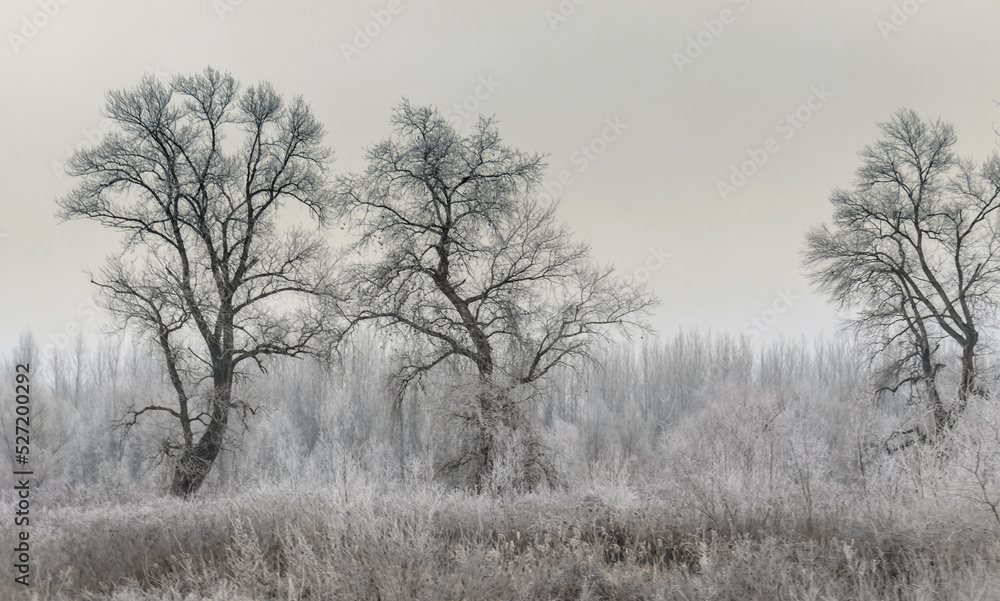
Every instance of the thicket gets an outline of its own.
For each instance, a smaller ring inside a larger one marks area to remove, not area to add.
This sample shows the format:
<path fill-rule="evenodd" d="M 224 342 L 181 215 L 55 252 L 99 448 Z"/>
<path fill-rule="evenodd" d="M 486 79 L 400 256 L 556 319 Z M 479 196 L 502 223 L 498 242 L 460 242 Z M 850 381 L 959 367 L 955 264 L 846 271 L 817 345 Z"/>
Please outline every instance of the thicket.
<path fill-rule="evenodd" d="M 257 414 L 247 428 L 233 428 L 226 453 L 192 505 L 165 499 L 171 471 L 158 453 L 158 441 L 169 437 L 170 422 L 139 424 L 126 439 L 114 425 L 130 402 L 171 393 L 153 353 L 114 339 L 41 354 L 28 338 L 3 361 L 33 361 L 32 459 L 37 471 L 37 569 L 43 595 L 126 599 L 255 598 L 686 598 L 714 595 L 732 598 L 983 598 L 1000 585 L 996 559 L 1000 534 L 1000 422 L 992 400 L 970 405 L 952 435 L 939 445 L 886 446 L 892 434 L 923 418 L 926 406 L 902 392 L 873 395 L 872 371 L 851 345 L 833 341 L 780 341 L 760 348 L 730 336 L 689 333 L 604 350 L 524 397 L 524 408 L 535 420 L 539 442 L 554 462 L 561 481 L 557 489 L 523 495 L 504 485 L 519 478 L 524 447 L 512 441 L 491 475 L 491 495 L 471 496 L 441 467 L 463 451 L 453 422 L 470 399 L 445 378 L 429 381 L 405 398 L 398 420 L 392 413 L 392 353 L 375 338 L 359 337 L 334 370 L 306 361 L 279 362 L 251 386 L 237 386 L 237 395 Z M 3 435 L 11 433 L 10 399 L 3 397 Z M 0 475 L 5 504 L 12 504 L 9 469 Z"/>

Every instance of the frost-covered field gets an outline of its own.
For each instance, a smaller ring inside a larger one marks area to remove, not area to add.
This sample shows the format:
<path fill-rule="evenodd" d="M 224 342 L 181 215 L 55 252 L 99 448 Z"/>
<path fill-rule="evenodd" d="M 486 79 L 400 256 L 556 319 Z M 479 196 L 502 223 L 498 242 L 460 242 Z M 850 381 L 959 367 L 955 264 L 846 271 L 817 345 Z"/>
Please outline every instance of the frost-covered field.
<path fill-rule="evenodd" d="M 200 499 L 190 503 L 167 499 L 61 508 L 39 514 L 37 580 L 31 591 L 39 599 L 813 599 L 994 599 L 1000 590 L 999 546 L 994 532 L 968 521 L 917 507 L 875 524 L 863 518 L 793 515 L 782 525 L 752 526 L 744 522 L 710 528 L 697 514 L 662 498 L 630 496 L 616 504 L 570 493 L 527 495 L 511 499 L 477 498 L 427 485 L 407 487 L 371 485 L 345 502 L 338 487 L 265 487 L 236 496 Z M 21 598 L 8 578 L 2 590 L 6 598 Z"/>
<path fill-rule="evenodd" d="M 62 366 L 35 400 L 40 481 L 32 504 L 32 587 L 16 585 L 6 561 L 0 598 L 61 599 L 1000 599 L 1000 521 L 996 472 L 1000 451 L 996 414 L 988 402 L 969 409 L 959 430 L 939 449 L 918 445 L 888 454 L 883 445 L 892 432 L 916 419 L 902 397 L 875 402 L 864 392 L 868 376 L 847 346 L 784 344 L 757 351 L 726 337 L 687 335 L 633 352 L 609 351 L 603 360 L 557 382 L 540 397 L 536 418 L 563 481 L 555 490 L 503 492 L 503 467 L 497 470 L 494 493 L 473 496 L 434 471 L 451 450 L 445 399 L 412 399 L 404 410 L 402 446 L 380 382 L 389 367 L 376 348 L 361 348 L 329 375 L 300 362 L 277 367 L 246 396 L 271 408 L 249 419 L 250 430 L 234 432 L 232 449 L 194 501 L 173 500 L 163 492 L 169 470 L 155 458 L 156 424 L 137 430 L 125 444 L 108 427 L 122 403 L 135 394 L 155 394 L 156 368 L 140 352 L 93 348 L 55 358 Z M 12 482 L 3 481 L 4 514 L 12 514 Z M 13 525 L 3 519 L 0 535 L 12 541 Z"/>

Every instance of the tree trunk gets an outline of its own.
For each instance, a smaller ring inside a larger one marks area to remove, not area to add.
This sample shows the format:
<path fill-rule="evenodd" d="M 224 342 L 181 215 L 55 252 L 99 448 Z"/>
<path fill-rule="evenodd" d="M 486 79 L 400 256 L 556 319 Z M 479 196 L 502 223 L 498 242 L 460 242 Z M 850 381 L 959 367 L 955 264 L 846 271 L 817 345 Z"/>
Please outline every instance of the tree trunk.
<path fill-rule="evenodd" d="M 191 447 L 187 447 L 176 464 L 170 491 L 175 496 L 187 499 L 200 488 L 221 451 L 228 420 L 228 400 L 224 406 L 222 401 L 215 401 L 211 416 L 209 425 L 197 443 Z"/>
<path fill-rule="evenodd" d="M 979 336 L 974 332 L 967 335 L 962 355 L 962 371 L 960 388 L 958 394 L 958 399 L 949 412 L 947 421 L 949 429 L 955 426 L 959 418 L 966 408 L 971 397 L 979 392 L 976 380 L 975 353 L 975 346 Z"/>
<path fill-rule="evenodd" d="M 220 361 L 221 365 L 216 365 L 213 369 L 213 386 L 214 390 L 209 417 L 209 424 L 197 443 L 192 446 L 186 446 L 175 467 L 170 492 L 175 496 L 187 499 L 199 489 L 210 472 L 213 465 L 222 450 L 231 404 L 231 396 L 233 376 L 233 369 L 228 361 Z"/>
<path fill-rule="evenodd" d="M 471 488 L 478 494 L 488 493 L 494 487 L 508 488 L 521 491 L 532 491 L 543 481 L 553 486 L 558 483 L 554 469 L 541 447 L 531 422 L 523 412 L 523 408 L 511 397 L 511 389 L 496 385 L 490 380 L 483 380 L 478 394 L 479 418 L 471 434 L 472 471 L 469 475 Z"/>
<path fill-rule="evenodd" d="M 477 400 L 480 411 L 480 418 L 476 426 L 477 430 L 474 434 L 473 450 L 475 463 L 472 474 L 472 485 L 477 494 L 483 494 L 487 488 L 489 479 L 493 472 L 495 460 L 495 436 L 501 425 L 500 414 L 500 408 L 497 401 L 495 388 L 486 376 L 481 379 L 481 388 L 477 395 Z"/>
<path fill-rule="evenodd" d="M 937 368 L 934 364 L 930 343 L 922 331 L 918 341 L 923 379 L 928 402 L 932 411 L 935 426 L 934 435 L 936 437 L 944 433 L 948 426 L 948 412 L 945 408 L 938 389 L 936 379 Z"/>
<path fill-rule="evenodd" d="M 945 408 L 939 392 L 937 388 L 937 384 L 933 375 L 925 380 L 925 384 L 927 397 L 932 409 L 935 429 L 934 433 L 935 437 L 943 434 L 948 427 L 948 419 L 949 413 Z"/>

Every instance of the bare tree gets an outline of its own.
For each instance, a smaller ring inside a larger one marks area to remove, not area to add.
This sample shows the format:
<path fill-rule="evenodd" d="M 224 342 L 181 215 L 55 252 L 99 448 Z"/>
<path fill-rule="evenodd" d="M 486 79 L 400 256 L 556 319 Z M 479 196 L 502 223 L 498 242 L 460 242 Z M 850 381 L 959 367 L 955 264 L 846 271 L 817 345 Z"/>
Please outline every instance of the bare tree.
<path fill-rule="evenodd" d="M 922 383 L 937 432 L 953 427 L 973 395 L 983 392 L 977 381 L 976 358 L 984 319 L 993 312 L 1000 265 L 997 231 L 1000 208 L 1000 158 L 995 154 L 981 166 L 957 157 L 952 150 L 957 140 L 952 127 L 939 121 L 927 123 L 910 110 L 902 110 L 880 126 L 882 137 L 861 152 L 862 163 L 852 190 L 835 190 L 831 200 L 834 206 L 833 228 L 824 225 L 809 232 L 804 262 L 814 282 L 844 308 L 856 310 L 850 322 L 870 340 L 873 357 L 887 351 L 895 357 L 888 370 L 898 376 L 891 389 L 905 382 Z M 944 363 L 941 341 L 950 341 L 957 347 L 961 378 L 955 404 L 945 409 L 935 380 Z"/>
<path fill-rule="evenodd" d="M 146 414 L 168 415 L 180 430 L 162 446 L 166 454 L 176 458 L 170 492 L 185 498 L 199 489 L 221 450 L 232 410 L 241 406 L 233 392 L 234 381 L 252 364 L 263 370 L 266 356 L 322 354 L 328 346 L 325 336 L 332 330 L 334 288 L 326 248 L 316 231 L 282 225 L 278 210 L 284 202 L 300 203 L 322 222 L 332 201 L 323 176 L 332 153 L 322 145 L 323 129 L 301 97 L 286 104 L 267 82 L 242 90 L 232 76 L 209 68 L 192 77 L 175 77 L 168 87 L 149 75 L 135 89 L 109 92 L 105 113 L 118 127 L 96 147 L 76 152 L 67 169 L 83 181 L 59 203 L 64 219 L 89 218 L 125 234 L 123 249 L 92 279 L 102 289 L 105 306 L 126 326 L 149 338 L 159 350 L 176 397 L 175 403 L 143 402 L 133 407 L 124 421 L 126 429 Z"/>
<path fill-rule="evenodd" d="M 460 135 L 434 108 L 413 106 L 404 100 L 391 115 L 395 134 L 367 150 L 367 171 L 338 180 L 337 209 L 360 234 L 355 250 L 366 258 L 353 269 L 353 295 L 359 303 L 350 318 L 353 326 L 371 321 L 403 335 L 408 341 L 399 375 L 400 391 L 440 368 L 472 375 L 478 386 L 470 410 L 463 414 L 473 433 L 468 452 L 455 465 L 467 467 L 472 486 L 481 491 L 494 466 L 497 430 L 526 428 L 511 394 L 514 388 L 538 382 L 556 368 L 588 354 L 595 340 L 638 322 L 654 300 L 640 288 L 626 287 L 608 267 L 600 267 L 590 260 L 588 246 L 573 241 L 567 228 L 556 221 L 555 206 L 541 203 L 531 195 L 543 172 L 543 159 L 503 146 L 494 121 L 483 117 L 468 135 Z M 535 444 L 523 431 L 524 444 Z M 528 453 L 529 463 L 538 457 Z"/>

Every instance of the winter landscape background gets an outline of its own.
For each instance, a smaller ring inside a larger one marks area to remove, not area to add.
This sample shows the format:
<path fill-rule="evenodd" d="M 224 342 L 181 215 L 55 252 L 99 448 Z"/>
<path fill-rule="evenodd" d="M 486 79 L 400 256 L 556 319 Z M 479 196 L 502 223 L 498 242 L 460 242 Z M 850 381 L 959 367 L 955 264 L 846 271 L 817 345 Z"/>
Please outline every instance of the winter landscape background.
<path fill-rule="evenodd" d="M 1000 599 L 1000 420 L 996 404 L 1000 207 L 997 9 L 970 2 L 897 1 L 804 6 L 795 2 L 515 2 L 493 7 L 394 0 L 352 6 L 224 0 L 153 5 L 18 0 L 0 9 L 3 33 L 0 261 L 0 437 L 8 469 L 0 472 L 3 599 Z M 29 587 L 17 581 L 24 532 L 30 532 Z M 30 467 L 30 524 L 19 511 L 24 467 Z M 30 445 L 18 424 L 30 405 Z"/>

